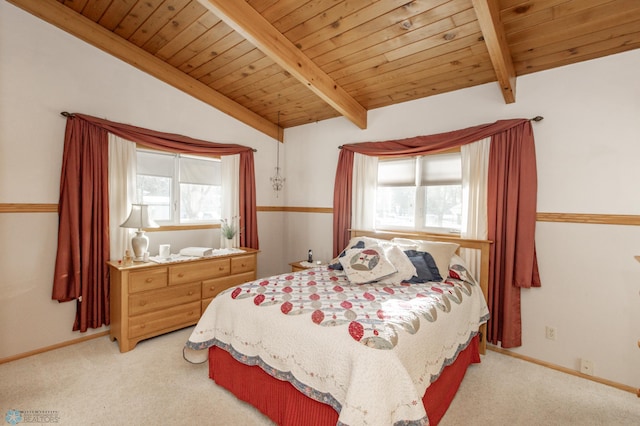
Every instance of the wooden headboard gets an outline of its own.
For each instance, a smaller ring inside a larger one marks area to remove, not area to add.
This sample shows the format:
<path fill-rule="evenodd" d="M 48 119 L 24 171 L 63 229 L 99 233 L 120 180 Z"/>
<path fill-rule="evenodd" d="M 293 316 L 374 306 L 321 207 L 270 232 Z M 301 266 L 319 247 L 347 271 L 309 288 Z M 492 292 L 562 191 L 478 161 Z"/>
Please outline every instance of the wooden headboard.
<path fill-rule="evenodd" d="M 349 230 L 351 238 L 363 236 L 381 239 L 403 238 L 445 242 L 452 242 L 458 244 L 463 248 L 478 250 L 481 257 L 479 282 L 484 298 L 488 301 L 489 262 L 491 241 L 460 238 L 461 237 L 438 234 L 415 232 L 389 231 L 381 231 Z M 486 324 L 482 324 L 479 329 L 480 337 L 480 354 L 486 353 Z"/>

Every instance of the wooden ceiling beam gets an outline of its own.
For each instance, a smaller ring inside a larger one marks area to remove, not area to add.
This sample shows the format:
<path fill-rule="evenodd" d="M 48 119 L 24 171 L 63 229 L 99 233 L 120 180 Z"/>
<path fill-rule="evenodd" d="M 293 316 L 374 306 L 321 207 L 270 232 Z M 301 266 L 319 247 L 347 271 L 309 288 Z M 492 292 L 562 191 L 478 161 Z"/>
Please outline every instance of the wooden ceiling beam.
<path fill-rule="evenodd" d="M 506 103 L 515 103 L 516 76 L 515 70 L 507 42 L 503 25 L 500 17 L 499 8 L 496 0 L 472 0 L 472 2 L 496 75 Z"/>
<path fill-rule="evenodd" d="M 317 65 L 244 0 L 197 0 L 201 3 L 275 62 L 301 82 L 337 111 L 362 129 L 367 129 L 367 110 L 351 96 Z"/>
<path fill-rule="evenodd" d="M 213 89 L 177 69 L 158 58 L 99 25 L 55 0 L 6 0 L 16 6 L 108 53 L 176 88 L 204 102 L 249 126 L 275 139 L 281 140 L 283 131 L 278 125 L 260 116 Z"/>

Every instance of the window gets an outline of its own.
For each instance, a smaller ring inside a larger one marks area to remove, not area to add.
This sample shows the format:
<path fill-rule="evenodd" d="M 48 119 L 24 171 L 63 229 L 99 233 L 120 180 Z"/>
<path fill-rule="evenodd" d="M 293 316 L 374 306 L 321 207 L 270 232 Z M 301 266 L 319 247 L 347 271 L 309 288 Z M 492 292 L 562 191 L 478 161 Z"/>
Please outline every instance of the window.
<path fill-rule="evenodd" d="M 380 160 L 378 164 L 378 174 L 376 198 L 376 228 L 411 229 L 430 232 L 459 232 L 461 228 L 462 204 L 462 187 L 461 156 L 459 152 L 398 159 Z"/>
<path fill-rule="evenodd" d="M 144 150 L 137 150 L 137 189 L 138 200 L 150 206 L 149 210 L 153 219 L 160 224 L 183 224 L 208 223 L 220 220 L 221 216 L 221 173 L 220 160 L 211 158 Z"/>

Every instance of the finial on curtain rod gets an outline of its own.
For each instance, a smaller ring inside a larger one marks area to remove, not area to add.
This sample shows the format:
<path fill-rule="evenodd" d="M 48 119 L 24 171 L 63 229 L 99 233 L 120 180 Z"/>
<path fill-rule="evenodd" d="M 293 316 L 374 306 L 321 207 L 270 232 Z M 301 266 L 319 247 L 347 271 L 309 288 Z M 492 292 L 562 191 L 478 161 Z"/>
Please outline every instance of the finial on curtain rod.
<path fill-rule="evenodd" d="M 64 111 L 60 113 L 62 116 L 67 117 L 73 117 L 74 115 L 74 114 Z"/>
<path fill-rule="evenodd" d="M 530 119 L 530 121 L 533 121 L 538 122 L 543 120 L 545 118 L 541 116 L 535 116 L 535 117 Z"/>

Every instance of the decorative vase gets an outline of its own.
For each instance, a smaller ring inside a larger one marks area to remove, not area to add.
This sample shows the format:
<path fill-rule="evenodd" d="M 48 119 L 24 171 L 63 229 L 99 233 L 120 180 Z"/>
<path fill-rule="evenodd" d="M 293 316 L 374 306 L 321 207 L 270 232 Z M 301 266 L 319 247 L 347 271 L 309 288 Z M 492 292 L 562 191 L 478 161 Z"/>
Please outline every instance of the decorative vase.
<path fill-rule="evenodd" d="M 226 239 L 225 237 L 224 242 L 224 248 L 229 249 L 233 248 L 233 239 Z"/>

